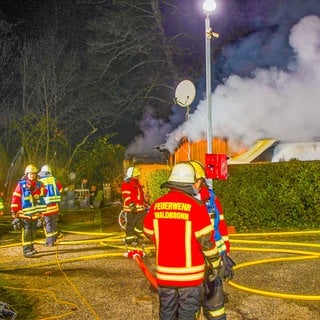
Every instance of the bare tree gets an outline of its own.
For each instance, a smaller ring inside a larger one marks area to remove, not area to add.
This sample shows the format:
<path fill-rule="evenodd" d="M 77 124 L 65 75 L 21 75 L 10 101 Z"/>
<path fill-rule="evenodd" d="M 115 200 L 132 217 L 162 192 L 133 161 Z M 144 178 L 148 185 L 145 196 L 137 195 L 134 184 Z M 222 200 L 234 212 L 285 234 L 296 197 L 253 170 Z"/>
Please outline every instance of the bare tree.
<path fill-rule="evenodd" d="M 11 28 L 12 30 L 12 25 L 2 18 L 1 17 L 1 11 L 0 14 L 0 111 L 4 110 L 4 106 L 6 103 L 7 99 L 10 94 L 11 81 L 13 77 L 13 71 L 11 65 L 12 61 L 14 58 L 14 50 L 16 46 L 16 39 L 13 34 Z"/>
<path fill-rule="evenodd" d="M 0 136 L 1 140 L 0 141 L 4 146 L 4 150 L 8 151 L 10 144 L 8 137 L 6 134 L 6 132 L 10 124 L 8 120 L 11 110 L 12 101 L 14 101 L 16 96 L 15 85 L 14 86 L 15 80 L 15 55 L 14 55 L 17 44 L 17 40 L 12 31 L 13 26 L 3 19 L 0 11 L 0 115 Z"/>
<path fill-rule="evenodd" d="M 104 119 L 107 124 L 124 123 L 131 127 L 135 125 L 134 119 L 140 118 L 146 109 L 152 107 L 158 116 L 167 116 L 172 105 L 172 99 L 175 86 L 181 79 L 173 57 L 178 54 L 172 43 L 165 33 L 163 19 L 158 0 L 146 1 L 133 1 L 119 0 L 114 8 L 102 12 L 100 17 L 90 22 L 88 38 L 90 67 L 92 74 L 90 86 L 94 89 L 94 100 L 98 101 L 101 106 L 101 112 L 108 116 Z"/>
<path fill-rule="evenodd" d="M 10 124 L 10 137 L 15 145 L 24 147 L 26 160 L 36 162 L 58 162 L 60 166 L 70 164 L 69 156 L 77 149 L 77 145 L 83 143 L 92 130 L 95 121 L 91 115 L 90 105 L 85 105 L 84 84 L 81 75 L 80 65 L 77 57 L 73 52 L 69 52 L 63 44 L 51 36 L 35 41 L 25 41 L 22 48 L 19 62 L 20 70 L 21 88 L 17 95 L 21 100 L 17 100 L 12 104 L 10 116 L 7 120 Z"/>

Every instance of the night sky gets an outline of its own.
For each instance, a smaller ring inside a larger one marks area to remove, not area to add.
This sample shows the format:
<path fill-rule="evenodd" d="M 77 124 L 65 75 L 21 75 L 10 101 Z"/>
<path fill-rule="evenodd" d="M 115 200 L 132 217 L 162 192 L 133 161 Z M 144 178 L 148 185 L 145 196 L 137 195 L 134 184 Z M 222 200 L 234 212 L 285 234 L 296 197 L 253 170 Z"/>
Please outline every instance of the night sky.
<path fill-rule="evenodd" d="M 93 17 L 94 11 L 93 6 L 89 5 L 78 4 L 78 1 L 68 0 L 24 0 L 26 1 L 20 0 L 15 1 L 5 0 L 0 3 L 0 10 L 7 20 L 9 22 L 14 24 L 13 31 L 21 37 L 27 37 L 27 39 L 36 38 L 55 29 L 61 40 L 69 40 L 73 46 L 83 48 L 83 43 L 82 34 L 88 20 Z"/>
<path fill-rule="evenodd" d="M 249 144 L 255 139 L 266 137 L 304 139 L 311 140 L 320 135 L 315 128 L 320 127 L 314 120 L 320 118 L 312 102 L 320 99 L 312 86 L 319 87 L 319 77 L 308 69 L 307 65 L 318 66 L 315 57 L 308 53 L 314 46 L 320 48 L 318 19 L 320 15 L 320 0 L 292 0 L 288 1 L 270 0 L 217 0 L 217 9 L 211 16 L 211 25 L 220 35 L 220 39 L 213 39 L 211 43 L 212 55 L 213 92 L 213 133 L 236 139 L 242 139 Z M 44 1 L 36 0 L 16 1 L 6 0 L 1 2 L 1 10 L 10 22 L 19 23 L 16 27 L 30 36 L 36 36 L 42 26 L 51 26 L 52 10 L 59 10 L 61 33 L 71 35 L 74 42 L 80 41 L 83 26 L 92 15 L 92 5 L 105 7 L 112 6 L 112 1 L 93 0 L 65 1 Z M 181 112 L 178 107 L 172 105 L 172 113 L 167 122 L 153 118 L 149 113 L 142 119 L 144 135 L 136 137 L 131 150 L 139 150 L 155 144 L 153 139 L 162 140 L 171 151 L 180 135 L 187 135 L 192 141 L 206 136 L 203 126 L 205 114 L 204 92 L 205 90 L 204 69 L 203 76 L 195 81 L 197 89 L 197 99 L 192 106 L 192 115 L 189 122 L 181 124 L 171 124 L 176 112 Z M 173 1 L 183 12 L 171 11 L 167 8 L 166 15 L 172 15 L 173 23 L 165 26 L 167 34 L 173 33 L 177 30 L 192 32 L 200 40 L 199 47 L 204 48 L 204 15 L 202 11 L 202 1 L 186 0 Z M 191 21 L 184 19 L 191 10 L 198 18 Z M 300 110 L 307 110 L 301 117 Z M 302 19 L 312 15 L 313 19 Z"/>
<path fill-rule="evenodd" d="M 211 18 L 211 24 L 216 32 L 220 32 L 220 38 L 211 40 L 212 60 L 212 99 L 213 135 L 227 138 L 231 141 L 241 141 L 250 147 L 259 139 L 276 139 L 282 141 L 309 141 L 320 140 L 320 110 L 319 106 L 320 96 L 319 90 L 320 84 L 320 0 L 300 0 L 280 1 L 276 0 L 260 1 L 242 1 L 230 0 L 217 2 L 218 8 Z M 196 83 L 198 98 L 193 105 L 189 120 L 184 122 L 175 129 L 168 133 L 168 123 L 157 122 L 153 118 L 153 127 L 149 127 L 131 146 L 130 150 L 143 150 L 147 144 L 152 145 L 154 140 L 159 141 L 159 131 L 163 135 L 165 142 L 164 146 L 172 153 L 182 137 L 188 137 L 191 142 L 206 139 L 207 107 L 205 99 L 205 75 Z"/>

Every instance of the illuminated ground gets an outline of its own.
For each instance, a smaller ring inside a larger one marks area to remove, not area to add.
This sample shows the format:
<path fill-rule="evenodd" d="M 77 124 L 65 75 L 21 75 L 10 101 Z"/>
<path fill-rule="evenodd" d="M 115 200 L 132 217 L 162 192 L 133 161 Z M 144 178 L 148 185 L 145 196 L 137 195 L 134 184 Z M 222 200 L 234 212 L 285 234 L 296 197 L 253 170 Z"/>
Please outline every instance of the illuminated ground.
<path fill-rule="evenodd" d="M 59 223 L 64 235 L 58 246 L 47 248 L 41 243 L 43 239 L 40 230 L 37 248 L 39 252 L 33 259 L 27 259 L 23 257 L 18 233 L 2 234 L 1 238 L 0 261 L 1 276 L 0 301 L 10 299 L 10 304 L 17 307 L 23 320 L 58 319 L 68 319 L 72 320 L 87 319 L 115 320 L 158 319 L 158 300 L 156 294 L 134 260 L 125 258 L 123 254 L 128 250 L 122 245 L 123 232 L 117 223 L 118 207 L 110 207 L 102 212 L 94 211 L 79 214 L 75 213 L 64 215 Z M 230 285 L 225 286 L 228 300 L 226 304 L 228 319 L 235 320 L 266 319 L 285 320 L 289 319 L 304 320 L 320 318 L 320 300 L 319 253 L 320 233 L 311 234 L 283 235 L 246 237 L 232 236 L 233 257 L 239 265 L 249 261 L 282 257 L 303 257 L 301 261 L 282 261 L 249 266 L 237 270 L 235 281 L 240 286 L 271 292 L 271 296 L 248 292 Z M 151 242 L 145 241 L 143 249 L 148 254 L 143 260 L 152 271 L 155 263 Z M 280 252 L 244 251 L 244 247 L 249 248 L 276 248 L 299 251 L 294 253 Z M 278 244 L 245 243 L 246 239 L 263 241 L 292 242 L 286 246 Z M 279 292 L 297 295 L 299 299 L 273 297 Z M 307 244 L 298 247 L 292 243 L 301 241 Z M 315 300 L 305 300 L 303 296 L 315 296 Z M 301 251 L 308 251 L 304 255 Z M 18 296 L 22 298 L 18 301 Z"/>

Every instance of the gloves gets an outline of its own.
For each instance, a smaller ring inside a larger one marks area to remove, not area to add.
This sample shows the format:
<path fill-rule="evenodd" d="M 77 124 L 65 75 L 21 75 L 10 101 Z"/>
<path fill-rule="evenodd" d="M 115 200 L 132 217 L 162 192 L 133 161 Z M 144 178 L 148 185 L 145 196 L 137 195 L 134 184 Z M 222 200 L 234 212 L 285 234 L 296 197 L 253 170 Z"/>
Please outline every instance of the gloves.
<path fill-rule="evenodd" d="M 19 218 L 14 218 L 14 221 L 13 219 L 12 224 L 14 231 L 17 231 L 21 229 L 21 225 L 20 220 Z"/>
<path fill-rule="evenodd" d="M 219 275 L 219 268 L 221 264 L 221 258 L 219 257 L 216 259 L 212 259 L 211 257 L 210 262 L 207 258 L 207 264 L 206 277 L 207 279 L 208 277 L 209 281 L 214 281 Z"/>
<path fill-rule="evenodd" d="M 210 268 L 209 270 L 208 268 L 206 279 L 207 277 L 210 282 L 211 282 L 215 280 L 219 275 L 218 269 L 216 268 Z"/>
<path fill-rule="evenodd" d="M 37 221 L 37 222 L 36 228 L 40 228 L 39 229 L 43 227 L 43 221 L 40 217 Z"/>
<path fill-rule="evenodd" d="M 221 262 L 219 270 L 219 275 L 221 278 L 222 279 L 227 282 L 230 280 L 232 280 L 234 276 L 234 272 L 233 268 L 236 264 L 227 254 L 223 254 L 221 257 Z"/>

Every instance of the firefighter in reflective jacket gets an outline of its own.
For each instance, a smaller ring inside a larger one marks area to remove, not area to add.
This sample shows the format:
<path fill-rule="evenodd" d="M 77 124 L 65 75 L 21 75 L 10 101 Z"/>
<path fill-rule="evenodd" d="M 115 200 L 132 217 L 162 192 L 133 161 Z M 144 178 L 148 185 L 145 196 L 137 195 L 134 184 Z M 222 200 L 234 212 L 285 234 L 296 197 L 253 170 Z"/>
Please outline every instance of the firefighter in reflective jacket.
<path fill-rule="evenodd" d="M 12 196 L 11 205 L 11 214 L 14 219 L 19 218 L 22 225 L 22 239 L 23 253 L 25 257 L 32 257 L 36 252 L 34 245 L 37 221 L 39 217 L 46 209 L 46 205 L 44 199 L 47 191 L 42 183 L 36 179 L 38 170 L 32 163 L 25 168 L 24 175 L 15 188 Z"/>
<path fill-rule="evenodd" d="M 203 165 L 199 161 L 191 160 L 190 163 L 195 169 L 197 179 L 200 180 L 200 185 L 197 196 L 200 200 L 205 202 L 209 213 L 212 219 L 214 227 L 214 234 L 215 240 L 218 246 L 220 254 L 227 252 L 228 254 L 230 251 L 230 243 L 227 224 L 225 220 L 223 211 L 221 203 L 219 199 L 215 194 L 212 188 L 207 185 L 207 180 L 205 176 L 205 171 Z"/>
<path fill-rule="evenodd" d="M 213 228 L 205 204 L 195 198 L 195 171 L 189 163 L 182 162 L 175 165 L 172 170 L 169 179 L 160 186 L 164 188 L 170 188 L 168 193 L 154 201 L 144 220 L 144 234 L 156 244 L 156 274 L 160 304 L 159 315 L 159 320 L 172 319 L 198 319 L 202 295 L 202 285 L 206 269 L 209 268 L 212 276 L 216 275 L 220 260 L 218 250 L 213 239 Z"/>
<path fill-rule="evenodd" d="M 44 165 L 39 172 L 40 180 L 45 186 L 48 191 L 46 195 L 45 200 L 47 206 L 46 211 L 42 214 L 44 222 L 44 232 L 46 237 L 46 241 L 45 246 L 53 246 L 57 239 L 58 235 L 57 220 L 57 216 L 59 212 L 59 204 L 61 201 L 61 193 L 63 188 L 61 184 L 52 174 L 52 169 L 50 165 Z"/>
<path fill-rule="evenodd" d="M 0 192 L 0 215 L 1 217 L 4 213 L 4 206 L 3 197 L 2 199 L 3 195 L 3 192 Z"/>
<path fill-rule="evenodd" d="M 128 244 L 136 245 L 143 232 L 143 221 L 146 211 L 145 195 L 142 186 L 139 181 L 139 177 L 141 173 L 139 167 L 129 167 L 123 182 L 122 183 L 122 189 L 123 209 L 127 214 L 127 221 L 126 230 L 125 243 Z"/>
<path fill-rule="evenodd" d="M 219 270 L 218 275 L 215 279 L 211 279 L 210 275 L 207 275 L 205 282 L 205 293 L 203 301 L 203 305 L 204 315 L 207 320 L 225 320 L 226 316 L 224 304 L 225 302 L 225 298 L 223 290 L 223 280 L 227 281 L 233 278 L 233 267 L 235 264 L 231 258 L 228 255 L 230 251 L 230 244 L 227 226 L 223 213 L 222 206 L 220 201 L 213 191 L 206 183 L 205 171 L 203 165 L 197 161 L 192 160 L 188 162 L 194 167 L 196 174 L 196 178 L 198 182 L 198 187 L 197 189 L 198 193 L 197 198 L 198 198 L 205 203 L 212 223 L 214 232 L 213 235 L 215 241 L 218 248 L 219 254 L 222 258 L 221 264 Z"/>

